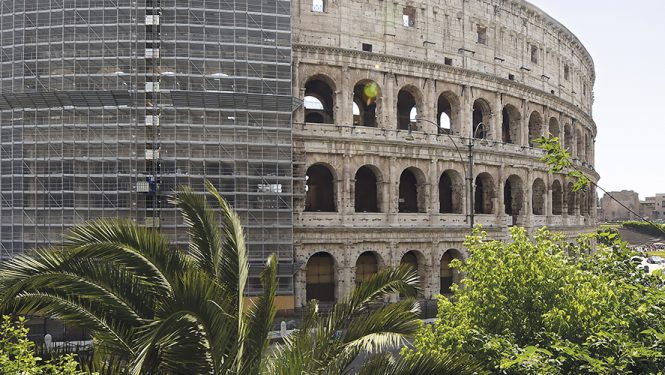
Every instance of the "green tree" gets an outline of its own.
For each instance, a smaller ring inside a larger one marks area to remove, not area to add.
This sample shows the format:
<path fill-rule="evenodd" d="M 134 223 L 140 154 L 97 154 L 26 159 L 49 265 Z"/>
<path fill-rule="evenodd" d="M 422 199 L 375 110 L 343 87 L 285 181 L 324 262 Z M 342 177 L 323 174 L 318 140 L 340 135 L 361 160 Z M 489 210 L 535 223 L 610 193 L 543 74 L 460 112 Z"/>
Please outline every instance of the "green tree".
<path fill-rule="evenodd" d="M 404 268 L 382 270 L 359 287 L 329 315 L 319 316 L 315 303 L 310 305 L 310 313 L 304 327 L 275 352 L 284 353 L 285 357 L 268 355 L 268 335 L 275 316 L 274 299 L 276 291 L 277 258 L 270 256 L 261 275 L 263 294 L 247 307 L 243 295 L 248 276 L 248 262 L 243 231 L 237 215 L 209 182 L 206 187 L 221 209 L 221 226 L 216 212 L 210 210 L 204 196 L 183 187 L 172 200 L 183 215 L 190 239 L 187 253 L 177 249 L 156 231 L 140 227 L 129 221 L 102 219 L 72 229 L 63 246 L 33 251 L 6 261 L 0 267 L 0 307 L 15 313 L 54 317 L 71 324 L 91 330 L 94 344 L 93 369 L 108 373 L 119 373 L 121 365 L 134 374 L 256 374 L 261 372 L 290 374 L 341 373 L 360 351 L 376 352 L 415 333 L 418 327 L 418 306 L 411 297 L 393 305 L 373 307 L 374 301 L 391 292 L 413 297 L 417 286 L 415 271 Z"/>
<path fill-rule="evenodd" d="M 454 304 L 444 298 L 440 299 L 438 319 L 433 329 L 422 329 L 415 342 L 415 349 L 406 355 L 440 355 L 453 351 L 472 356 L 485 365 L 488 371 L 505 374 L 629 374 L 662 373 L 665 369 L 665 317 L 661 314 L 665 304 L 661 278 L 642 272 L 630 258 L 634 255 L 615 234 L 603 233 L 597 253 L 587 255 L 589 244 L 587 237 L 572 246 L 566 243 L 563 237 L 541 228 L 532 242 L 522 228 L 511 228 L 513 242 L 507 243 L 487 239 L 486 234 L 478 229 L 464 242 L 470 253 L 467 263 L 456 262 L 452 265 L 466 275 L 462 285 L 454 290 Z"/>
<path fill-rule="evenodd" d="M 16 320 L 12 320 L 10 316 L 4 314 L 0 327 L 0 374 L 11 375 L 40 375 L 44 374 L 63 375 L 81 375 L 85 373 L 78 370 L 78 363 L 73 354 L 64 355 L 55 359 L 48 361 L 42 361 L 42 358 L 35 355 L 35 344 L 27 338 L 28 329 L 25 325 L 25 317 L 20 317 Z"/>

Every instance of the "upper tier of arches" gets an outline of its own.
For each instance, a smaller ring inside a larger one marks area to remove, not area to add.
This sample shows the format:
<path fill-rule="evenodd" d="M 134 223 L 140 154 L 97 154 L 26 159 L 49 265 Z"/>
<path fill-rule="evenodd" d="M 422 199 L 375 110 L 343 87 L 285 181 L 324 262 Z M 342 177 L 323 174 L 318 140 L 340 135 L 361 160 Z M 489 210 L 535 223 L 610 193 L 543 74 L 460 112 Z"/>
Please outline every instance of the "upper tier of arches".
<path fill-rule="evenodd" d="M 299 115 L 305 123 L 334 124 L 344 126 L 374 127 L 410 132 L 415 131 L 485 139 L 527 147 L 535 147 L 537 138 L 544 136 L 559 137 L 562 145 L 576 158 L 593 165 L 595 135 L 593 128 L 585 125 L 573 117 L 548 105 L 532 102 L 513 96 L 472 89 L 455 85 L 399 76 L 388 82 L 361 77 L 357 80 L 343 79 L 344 84 L 339 84 L 334 74 L 315 73 L 303 79 L 303 112 L 296 114 L 296 123 Z"/>

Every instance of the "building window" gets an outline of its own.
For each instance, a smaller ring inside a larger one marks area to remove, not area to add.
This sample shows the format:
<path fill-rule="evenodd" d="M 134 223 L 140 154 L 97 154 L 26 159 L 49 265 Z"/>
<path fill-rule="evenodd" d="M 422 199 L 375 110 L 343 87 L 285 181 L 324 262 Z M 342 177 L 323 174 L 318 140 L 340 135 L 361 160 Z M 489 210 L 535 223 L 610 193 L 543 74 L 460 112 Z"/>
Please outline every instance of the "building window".
<path fill-rule="evenodd" d="M 408 27 L 415 27 L 415 25 L 416 9 L 413 7 L 407 7 L 403 8 L 403 26 Z"/>
<path fill-rule="evenodd" d="M 535 64 L 538 64 L 538 55 L 539 51 L 537 46 L 536 45 L 532 45 L 531 48 L 531 62 Z"/>
<path fill-rule="evenodd" d="M 325 10 L 325 0 L 313 0 L 312 3 L 312 11 L 315 12 L 324 12 Z"/>
<path fill-rule="evenodd" d="M 487 28 L 479 25 L 477 27 L 477 43 L 485 45 L 487 44 Z"/>
<path fill-rule="evenodd" d="M 570 70 L 568 64 L 564 65 L 564 78 L 565 80 L 569 80 L 570 74 Z"/>

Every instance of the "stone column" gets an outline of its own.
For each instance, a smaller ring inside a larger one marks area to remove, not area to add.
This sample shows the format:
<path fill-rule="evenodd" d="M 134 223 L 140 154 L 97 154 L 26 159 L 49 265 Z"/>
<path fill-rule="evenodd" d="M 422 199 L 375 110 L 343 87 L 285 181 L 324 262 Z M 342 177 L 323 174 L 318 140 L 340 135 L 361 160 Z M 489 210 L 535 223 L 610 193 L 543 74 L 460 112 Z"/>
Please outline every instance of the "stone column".
<path fill-rule="evenodd" d="M 520 131 L 520 140 L 519 145 L 524 146 L 528 146 L 529 142 L 529 109 L 530 105 L 528 100 L 523 100 L 523 109 L 521 118 Z"/>
<path fill-rule="evenodd" d="M 397 163 L 397 158 L 393 156 L 389 160 L 389 179 L 388 183 L 389 197 L 389 202 L 387 211 L 389 219 L 389 223 L 393 225 L 397 224 L 398 203 L 399 197 L 399 183 L 400 177 L 398 168 Z"/>
<path fill-rule="evenodd" d="M 340 211 L 342 215 L 342 221 L 346 222 L 348 215 L 352 215 L 354 211 L 354 201 L 351 196 L 351 185 L 350 187 L 351 180 L 350 159 L 350 155 L 345 153 L 343 156 L 343 167 L 342 178 L 340 182 L 339 186 L 341 186 L 341 204 Z"/>
<path fill-rule="evenodd" d="M 438 181 L 439 183 L 438 174 L 438 159 L 431 159 L 429 166 L 429 187 L 430 185 L 429 194 L 429 200 L 428 213 L 430 213 L 432 217 L 439 213 L 439 200 Z M 433 219 L 431 222 L 434 223 Z"/>
<path fill-rule="evenodd" d="M 524 191 L 523 203 L 523 207 L 526 209 L 523 213 L 525 219 L 524 226 L 527 227 L 532 227 L 533 225 L 532 221 L 533 217 L 532 196 L 533 198 L 532 173 L 531 169 L 528 169 L 527 172 Z"/>
<path fill-rule="evenodd" d="M 460 112 L 460 128 L 461 134 L 455 134 L 466 138 L 470 137 L 471 131 L 472 115 L 473 113 L 472 108 L 473 104 L 473 100 L 471 92 L 471 89 L 468 85 L 463 88 L 464 93 L 462 98 L 460 98 L 461 107 Z"/>
<path fill-rule="evenodd" d="M 388 129 L 395 132 L 397 128 L 396 95 L 397 95 L 395 84 L 395 75 L 391 73 L 385 75 L 384 87 L 381 87 L 381 112 L 377 114 L 380 119 L 378 126 L 384 129 Z M 377 112 L 379 109 L 378 102 L 377 104 Z M 392 137 L 396 137 L 393 132 Z"/>
<path fill-rule="evenodd" d="M 338 283 L 339 287 L 338 288 L 339 293 L 337 297 L 337 302 L 349 295 L 353 289 L 355 284 L 355 262 L 353 258 L 353 245 L 347 241 L 344 245 L 343 265 L 340 266 L 340 277 Z"/>
<path fill-rule="evenodd" d="M 492 119 L 492 127 L 490 139 L 500 142 L 502 141 L 502 133 L 503 111 L 503 107 L 501 99 L 501 94 L 497 92 L 495 95 L 494 106 L 494 115 Z"/>
<path fill-rule="evenodd" d="M 504 192 L 505 176 L 505 172 L 504 167 L 502 164 L 499 168 L 498 173 L 496 184 L 497 198 L 497 207 L 495 207 L 495 213 L 498 222 L 502 225 L 504 223 L 505 211 Z"/>
<path fill-rule="evenodd" d="M 335 93 L 338 99 L 336 102 L 335 111 L 335 124 L 343 126 L 353 126 L 353 108 L 354 82 L 351 82 L 349 78 L 349 70 L 346 64 L 342 69 L 340 88 L 339 86 Z"/>
<path fill-rule="evenodd" d="M 545 215 L 547 216 L 547 220 L 548 224 L 550 224 L 550 220 L 553 215 L 553 196 L 552 185 L 553 179 L 551 174 L 548 174 L 548 175 L 546 179 L 546 190 L 547 192 L 545 206 Z"/>

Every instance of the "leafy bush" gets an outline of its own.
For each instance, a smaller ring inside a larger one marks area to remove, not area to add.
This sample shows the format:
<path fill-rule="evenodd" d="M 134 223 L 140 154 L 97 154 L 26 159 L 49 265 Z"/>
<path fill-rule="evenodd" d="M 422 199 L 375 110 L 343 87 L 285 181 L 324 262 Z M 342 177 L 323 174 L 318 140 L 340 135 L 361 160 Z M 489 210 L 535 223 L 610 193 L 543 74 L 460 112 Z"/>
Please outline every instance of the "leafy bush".
<path fill-rule="evenodd" d="M 662 373 L 665 369 L 665 318 L 662 313 L 665 303 L 665 294 L 657 286 L 663 283 L 660 277 L 646 274 L 630 260 L 632 253 L 615 233 L 601 233 L 597 252 L 587 256 L 590 244 L 588 237 L 575 246 L 567 245 L 563 237 L 542 229 L 537 232 L 534 241 L 529 240 L 524 229 L 512 228 L 512 243 L 488 240 L 485 233 L 477 229 L 464 243 L 471 253 L 465 264 L 457 261 L 451 265 L 466 275 L 461 286 L 454 289 L 454 304 L 444 298 L 440 299 L 438 319 L 434 326 L 422 329 L 415 342 L 415 349 L 404 354 L 410 356 L 424 353 L 438 355 L 453 351 L 472 356 L 486 365 L 487 371 L 506 374 L 599 374 L 614 373 L 629 374 Z"/>
<path fill-rule="evenodd" d="M 44 361 L 39 357 L 35 355 L 34 348 L 34 343 L 27 339 L 28 330 L 25 326 L 25 318 L 21 317 L 17 320 L 13 320 L 8 316 L 3 316 L 0 328 L 0 374 L 13 375 L 53 374 L 64 375 L 77 375 L 85 373 L 78 370 L 78 363 L 75 358 L 75 354 L 70 354 L 62 356 L 50 361 Z"/>

